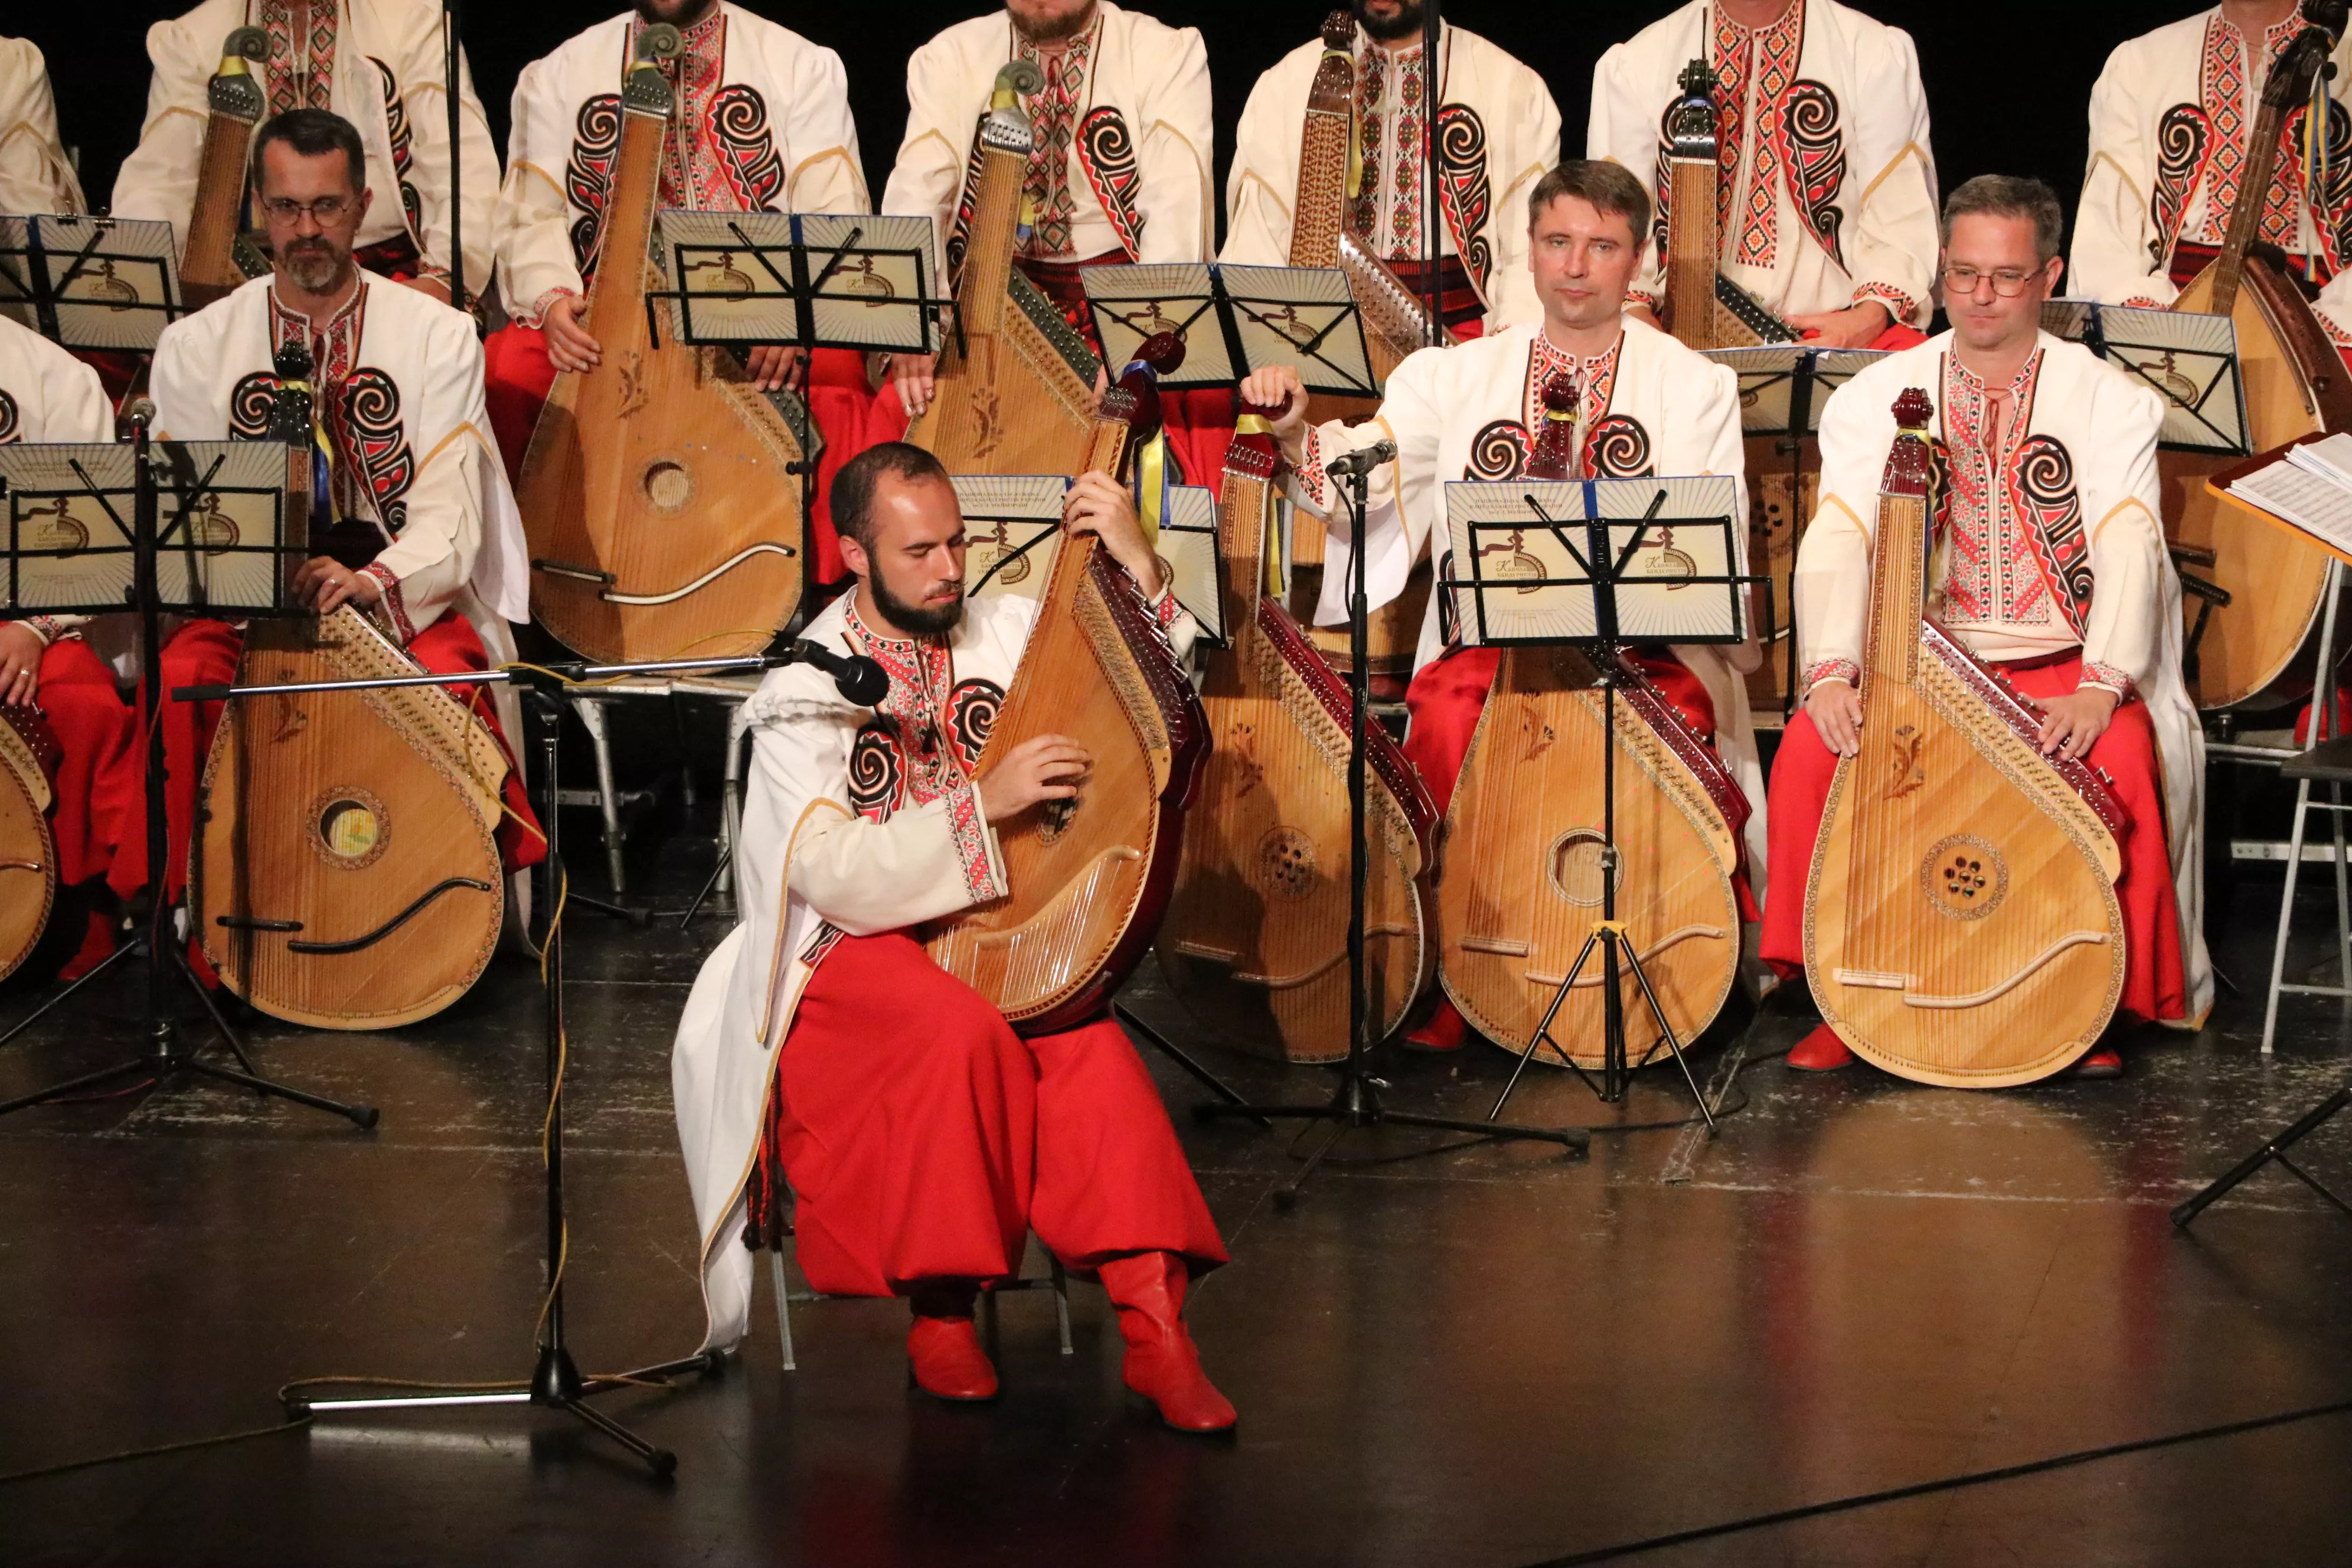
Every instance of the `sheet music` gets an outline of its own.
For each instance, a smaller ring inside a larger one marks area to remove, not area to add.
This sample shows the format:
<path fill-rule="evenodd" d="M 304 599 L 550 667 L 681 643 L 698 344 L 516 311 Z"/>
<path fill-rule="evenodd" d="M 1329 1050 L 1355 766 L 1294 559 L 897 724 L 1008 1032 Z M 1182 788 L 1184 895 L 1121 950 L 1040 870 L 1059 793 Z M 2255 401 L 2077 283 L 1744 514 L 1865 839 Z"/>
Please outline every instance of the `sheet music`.
<path fill-rule="evenodd" d="M 2344 481 L 2321 475 L 2299 461 L 2277 462 L 2231 483 L 2229 492 L 2313 535 L 2339 555 L 2352 557 L 2352 491 Z"/>
<path fill-rule="evenodd" d="M 1227 630 L 1223 624 L 1222 573 L 1217 534 L 1217 494 L 1206 487 L 1182 486 L 1170 488 L 1167 510 L 1162 519 L 1156 552 L 1168 574 L 1177 599 L 1200 625 L 1203 639 L 1222 645 L 1227 640 Z"/>
<path fill-rule="evenodd" d="M 2085 344 L 2133 379 L 2158 391 L 2167 403 L 2159 444 L 2174 449 L 2240 456 L 2250 450 L 2234 323 L 2230 317 L 2069 300 L 2045 301 L 2041 323 L 2053 335 Z"/>
<path fill-rule="evenodd" d="M 0 605 L 14 612 L 106 613 L 131 605 L 132 584 L 133 448 L 129 444 L 12 444 L 0 450 L 0 543 L 7 557 L 0 585 Z M 156 443 L 152 450 L 169 474 L 159 497 L 157 576 L 160 598 L 167 607 L 268 612 L 282 609 L 282 529 L 286 448 L 269 441 Z"/>
<path fill-rule="evenodd" d="M 77 215 L 0 216 L 0 313 L 72 349 L 151 351 L 163 327 L 184 311 L 177 286 L 176 250 L 170 223 L 94 217 Z"/>
<path fill-rule="evenodd" d="M 966 525 L 967 545 L 965 577 L 968 593 L 975 596 L 1007 594 L 1035 599 L 1042 594 L 1059 542 L 1059 526 L 1070 479 L 1062 475 L 955 475 L 952 480 Z"/>
<path fill-rule="evenodd" d="M 1799 342 L 1703 351 L 1706 357 L 1732 368 L 1738 376 L 1743 434 L 1764 436 L 1816 434 L 1829 395 L 1870 364 L 1887 357 L 1887 351 L 1824 349 Z M 1809 366 L 1812 385 L 1801 422 L 1794 412 L 1796 383 L 1800 370 Z"/>
<path fill-rule="evenodd" d="M 677 297 L 668 300 L 671 329 L 681 340 L 698 343 L 787 343 L 802 341 L 803 325 L 813 344 L 875 351 L 929 352 L 938 347 L 924 300 L 935 277 L 930 221 L 924 217 L 667 209 L 657 215 L 661 263 Z"/>

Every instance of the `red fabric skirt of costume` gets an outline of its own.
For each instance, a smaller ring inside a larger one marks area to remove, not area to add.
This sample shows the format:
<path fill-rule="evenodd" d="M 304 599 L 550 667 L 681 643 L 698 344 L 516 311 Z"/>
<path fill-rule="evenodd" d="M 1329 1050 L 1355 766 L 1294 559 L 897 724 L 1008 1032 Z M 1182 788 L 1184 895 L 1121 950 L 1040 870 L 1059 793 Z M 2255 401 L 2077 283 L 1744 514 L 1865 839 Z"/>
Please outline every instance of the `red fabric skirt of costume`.
<path fill-rule="evenodd" d="M 2125 924 L 2126 964 L 2120 1010 L 2137 1020 L 2179 1019 L 2187 1016 L 2187 994 L 2175 882 L 2168 846 L 2160 765 L 2153 728 L 2143 702 L 2124 702 L 2084 760 L 2104 774 L 2126 820 L 2119 845 L 2123 868 L 2116 889 Z M 1801 973 L 1803 966 L 1803 907 L 1816 839 L 1838 760 L 1821 740 L 1808 715 L 1800 709 L 1783 733 L 1769 781 L 1768 826 L 1769 873 L 1759 952 L 1786 979 Z M 2058 658 L 1994 667 L 2018 693 L 2037 700 L 2073 694 L 2080 685 L 2080 653 Z"/>
<path fill-rule="evenodd" d="M 802 392 L 823 440 L 809 543 L 811 568 L 818 584 L 832 584 L 846 576 L 829 510 L 831 483 L 841 466 L 879 438 L 866 435 L 871 399 L 862 354 L 845 350 L 818 349 L 811 356 Z M 556 374 L 540 329 L 511 323 L 485 341 L 486 399 L 494 431 L 511 481 L 519 483 L 530 440 Z"/>
<path fill-rule="evenodd" d="M 215 619 L 186 621 L 167 638 L 161 658 L 166 700 L 160 706 L 167 773 L 164 802 L 170 840 L 164 895 L 175 900 L 184 888 L 195 798 L 214 734 L 225 705 L 218 702 L 184 703 L 167 700 L 177 686 L 229 683 L 236 678 L 244 638 L 240 627 Z M 109 885 L 126 899 L 147 884 L 145 754 L 135 743 L 127 763 Z M 488 654 L 472 625 L 455 613 L 446 614 L 416 635 L 404 652 L 429 673 L 452 674 L 488 668 Z M 510 872 L 544 859 L 544 843 L 518 766 L 510 771 L 501 795 L 511 816 L 502 817 L 497 833 L 502 861 Z M 483 721 L 511 763 L 516 761 L 485 686 L 450 689 Z"/>
<path fill-rule="evenodd" d="M 51 782 L 54 802 L 50 816 L 60 885 L 71 887 L 108 875 L 131 808 L 137 717 L 118 690 L 111 668 L 79 637 L 59 637 L 46 649 L 38 674 L 37 702 L 59 744 L 59 756 Z"/>
<path fill-rule="evenodd" d="M 794 1192 L 797 1258 L 817 1292 L 886 1297 L 929 1279 L 1003 1280 L 1016 1274 L 1030 1229 L 1066 1265 L 1087 1269 L 1120 1255 L 1160 1250 L 1182 1255 L 1195 1277 L 1228 1259 L 1150 1073 L 1109 1017 L 1066 1033 L 1023 1039 L 979 993 L 939 968 L 911 937 L 896 932 L 837 940 L 806 984 L 779 1058 L 755 1177 L 755 1205 L 772 1203 L 773 1172 L 782 1169 Z"/>

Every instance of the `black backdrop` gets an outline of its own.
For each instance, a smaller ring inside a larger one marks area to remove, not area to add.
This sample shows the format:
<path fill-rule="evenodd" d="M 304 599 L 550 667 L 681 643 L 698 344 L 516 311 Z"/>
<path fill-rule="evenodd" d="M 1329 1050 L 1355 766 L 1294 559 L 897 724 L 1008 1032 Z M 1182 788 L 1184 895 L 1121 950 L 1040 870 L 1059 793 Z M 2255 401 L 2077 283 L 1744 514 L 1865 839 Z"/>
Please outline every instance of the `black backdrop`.
<path fill-rule="evenodd" d="M 2084 166 L 2088 92 L 2110 48 L 2176 13 L 2074 0 L 1877 0 L 1865 8 L 1910 33 L 1918 47 L 1933 122 L 1936 160 L 1945 188 L 1981 172 L 2036 174 L 2050 182 L 2071 211 Z M 142 44 L 147 23 L 183 9 L 181 4 L 141 2 L 16 7 L 8 30 L 24 30 L 48 56 L 66 143 L 78 149 L 84 184 L 94 203 L 106 200 L 117 166 L 136 141 L 149 74 Z M 971 12 L 970 5 L 847 5 L 823 9 L 756 1 L 750 6 L 838 51 L 845 64 L 868 181 L 877 197 L 904 128 L 904 61 L 929 36 Z M 1595 7 L 1454 0 L 1449 18 L 1493 40 L 1544 74 L 1560 109 L 1568 152 L 1581 152 L 1593 65 L 1602 49 L 1672 7 L 1667 0 L 1646 0 L 1593 21 Z M 1311 34 L 1327 6 L 1318 0 L 1281 6 L 1229 0 L 1181 0 L 1148 7 L 1169 23 L 1200 26 L 1207 42 L 1214 81 L 1219 192 L 1241 108 L 1258 73 Z M 608 0 L 466 0 L 462 30 L 475 78 L 502 149 L 511 90 L 521 66 L 618 7 Z"/>

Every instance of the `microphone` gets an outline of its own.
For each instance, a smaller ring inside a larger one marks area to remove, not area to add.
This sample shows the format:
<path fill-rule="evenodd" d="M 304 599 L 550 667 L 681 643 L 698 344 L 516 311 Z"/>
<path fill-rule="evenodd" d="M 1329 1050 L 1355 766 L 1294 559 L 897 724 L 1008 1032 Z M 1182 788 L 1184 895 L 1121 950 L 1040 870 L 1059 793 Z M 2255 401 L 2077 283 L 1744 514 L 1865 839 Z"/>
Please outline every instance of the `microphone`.
<path fill-rule="evenodd" d="M 891 685 L 887 671 L 877 661 L 864 655 L 843 655 L 813 641 L 802 639 L 793 643 L 790 658 L 814 666 L 832 676 L 841 695 L 848 701 L 866 707 L 877 707 L 887 695 Z"/>
<path fill-rule="evenodd" d="M 152 398 L 142 395 L 132 400 L 124 409 L 122 416 L 126 422 L 135 426 L 152 426 L 156 416 L 156 406 Z"/>
<path fill-rule="evenodd" d="M 1333 476 L 1354 476 L 1366 474 L 1396 458 L 1398 449 L 1395 441 L 1383 439 L 1369 446 L 1352 450 L 1329 460 L 1324 466 L 1327 473 Z"/>

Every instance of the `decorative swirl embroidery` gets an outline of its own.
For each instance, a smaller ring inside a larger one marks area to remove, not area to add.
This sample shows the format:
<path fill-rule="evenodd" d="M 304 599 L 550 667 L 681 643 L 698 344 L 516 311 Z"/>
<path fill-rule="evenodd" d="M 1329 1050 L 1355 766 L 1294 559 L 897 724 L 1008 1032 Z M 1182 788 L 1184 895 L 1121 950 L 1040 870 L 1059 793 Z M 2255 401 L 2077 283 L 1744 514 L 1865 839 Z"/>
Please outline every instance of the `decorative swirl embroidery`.
<path fill-rule="evenodd" d="M 14 398 L 4 389 L 0 389 L 0 445 L 21 441 L 19 407 Z"/>
<path fill-rule="evenodd" d="M 280 383 L 273 374 L 255 371 L 243 377 L 234 385 L 229 402 L 230 435 L 233 439 L 261 439 L 268 434 Z"/>
<path fill-rule="evenodd" d="M 970 226 L 975 211 L 978 185 L 983 164 L 984 148 L 981 133 L 987 122 L 987 113 L 983 112 L 976 122 L 971 142 L 966 172 L 946 247 L 946 265 L 950 286 L 960 274 L 961 267 L 968 247 Z"/>
<path fill-rule="evenodd" d="M 575 142 L 565 170 L 566 195 L 578 214 L 569 230 L 576 264 L 584 280 L 593 275 L 599 249 L 604 210 L 609 200 L 623 119 L 617 93 L 594 94 L 582 104 L 575 123 Z"/>
<path fill-rule="evenodd" d="M 1474 438 L 1465 474 L 1465 479 L 1492 481 L 1514 479 L 1522 473 L 1533 447 L 1528 430 L 1520 422 L 1499 418 L 1484 426 Z"/>
<path fill-rule="evenodd" d="M 1439 169 L 1445 209 L 1456 247 L 1483 296 L 1492 271 L 1492 246 L 1486 232 L 1491 214 L 1492 190 L 1486 165 L 1486 136 L 1480 115 L 1466 104 L 1450 103 L 1440 106 L 1437 118 Z"/>
<path fill-rule="evenodd" d="M 1146 220 L 1139 209 L 1139 178 L 1135 146 L 1123 117 L 1116 107 L 1103 104 L 1088 111 L 1079 124 L 1076 142 L 1082 163 L 1099 202 L 1130 256 L 1139 254 L 1139 240 Z"/>
<path fill-rule="evenodd" d="M 2094 582 L 2085 529 L 2070 453 L 2053 436 L 2039 434 L 2031 436 L 2018 449 L 2013 472 L 2013 497 L 2019 516 L 2032 522 L 2028 537 L 2038 562 L 2075 636 L 2082 636 L 2090 610 Z"/>
<path fill-rule="evenodd" d="M 1648 476 L 1652 471 L 1651 441 L 1643 426 L 1627 415 L 1610 415 L 1591 426 L 1588 433 L 1587 461 L 1588 470 L 1597 478 L 1629 478 Z"/>
<path fill-rule="evenodd" d="M 1836 262 L 1843 268 L 1841 232 L 1844 213 L 1833 201 L 1843 184 L 1846 167 L 1837 99 L 1828 87 L 1817 81 L 1801 79 L 1790 88 L 1784 112 L 1789 158 L 1790 190 L 1807 229 Z"/>
<path fill-rule="evenodd" d="M 903 763 L 893 726 L 888 720 L 877 720 L 863 727 L 852 745 L 848 771 L 848 791 L 852 808 L 868 820 L 887 822 L 899 802 L 904 774 Z"/>
<path fill-rule="evenodd" d="M 380 77 L 394 168 L 399 184 L 404 217 L 413 236 L 422 234 L 422 200 L 410 176 L 413 162 L 413 139 L 397 79 L 383 59 L 374 57 L 366 57 Z"/>
<path fill-rule="evenodd" d="M 2186 102 L 2173 105 L 2160 119 L 2157 135 L 2158 163 L 2149 216 L 2155 233 L 2148 245 L 2152 267 L 2165 267 L 2179 237 L 2189 197 L 2203 173 L 2211 143 L 2211 121 L 2200 106 Z"/>
<path fill-rule="evenodd" d="M 336 442 L 348 462 L 360 468 L 386 531 L 396 538 L 404 527 L 405 512 L 401 498 L 415 481 L 415 460 L 401 421 L 401 400 L 397 385 L 386 373 L 375 367 L 361 367 L 334 391 L 332 401 L 340 439 Z"/>
<path fill-rule="evenodd" d="M 985 679 L 971 678 L 954 687 L 946 704 L 950 742 L 963 770 L 969 773 L 976 765 L 990 737 L 1005 697 L 1003 688 Z"/>
<path fill-rule="evenodd" d="M 1681 102 L 1679 99 L 1669 101 L 1661 117 L 1654 188 L 1654 234 L 1659 265 L 1663 268 L 1669 252 L 1672 179 L 1671 135 L 1672 124 Z"/>
<path fill-rule="evenodd" d="M 726 86 L 713 100 L 707 119 L 719 151 L 721 166 L 743 210 L 771 210 L 785 184 L 785 168 L 775 148 L 764 98 L 748 83 Z"/>

